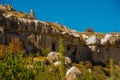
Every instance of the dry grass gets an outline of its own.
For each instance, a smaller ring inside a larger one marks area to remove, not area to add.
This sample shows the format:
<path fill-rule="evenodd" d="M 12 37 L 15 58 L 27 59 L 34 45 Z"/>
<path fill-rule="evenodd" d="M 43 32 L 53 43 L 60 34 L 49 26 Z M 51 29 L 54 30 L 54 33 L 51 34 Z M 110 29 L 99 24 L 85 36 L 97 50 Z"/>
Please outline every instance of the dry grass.
<path fill-rule="evenodd" d="M 49 63 L 48 64 L 50 63 L 48 59 L 45 57 L 40 56 L 38 57 L 29 57 L 31 56 L 27 57 L 27 59 L 26 59 L 28 63 L 32 60 L 34 63 L 38 62 L 47 63 L 45 64 Z"/>
<path fill-rule="evenodd" d="M 34 57 L 33 60 L 36 61 L 44 62 L 44 61 L 48 59 L 45 57 Z"/>
<path fill-rule="evenodd" d="M 63 26 L 57 23 L 47 22 L 53 29 L 60 31 L 67 32 Z"/>
<path fill-rule="evenodd" d="M 31 16 L 25 13 L 21 12 L 9 11 L 11 12 L 7 12 L 3 14 L 6 16 L 10 14 L 11 14 L 19 18 L 25 18 L 32 19 L 34 18 L 30 17 Z"/>

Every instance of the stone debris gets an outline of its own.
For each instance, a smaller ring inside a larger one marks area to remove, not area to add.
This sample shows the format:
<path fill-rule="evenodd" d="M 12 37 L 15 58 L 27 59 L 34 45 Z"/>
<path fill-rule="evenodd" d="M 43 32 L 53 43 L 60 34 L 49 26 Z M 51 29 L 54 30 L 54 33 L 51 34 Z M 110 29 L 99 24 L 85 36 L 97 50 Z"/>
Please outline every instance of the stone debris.
<path fill-rule="evenodd" d="M 47 56 L 47 58 L 50 62 L 54 62 L 58 61 L 59 57 L 59 53 L 57 52 L 49 52 Z"/>
<path fill-rule="evenodd" d="M 73 66 L 69 69 L 68 70 L 66 73 L 66 79 L 69 80 L 73 80 L 77 78 L 77 77 L 81 77 L 82 75 L 82 73 L 77 67 Z"/>
<path fill-rule="evenodd" d="M 82 35 L 83 39 L 85 39 L 89 38 L 87 35 L 83 34 Z"/>

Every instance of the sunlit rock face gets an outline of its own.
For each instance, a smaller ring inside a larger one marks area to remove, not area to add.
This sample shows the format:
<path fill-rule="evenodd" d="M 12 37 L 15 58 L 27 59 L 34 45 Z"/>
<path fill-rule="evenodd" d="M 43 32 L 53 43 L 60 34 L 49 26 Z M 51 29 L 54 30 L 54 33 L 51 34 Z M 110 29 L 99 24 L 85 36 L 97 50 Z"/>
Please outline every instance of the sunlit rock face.
<path fill-rule="evenodd" d="M 101 45 L 108 45 L 109 43 L 109 39 L 113 36 L 110 34 L 106 34 L 104 38 L 101 39 Z"/>
<path fill-rule="evenodd" d="M 47 58 L 50 62 L 54 62 L 58 61 L 59 57 L 60 54 L 57 52 L 50 52 L 49 54 L 48 52 Z"/>
<path fill-rule="evenodd" d="M 101 43 L 100 42 L 97 37 L 97 36 L 94 35 L 90 37 L 86 40 L 86 44 L 89 45 L 93 45 Z"/>
<path fill-rule="evenodd" d="M 11 5 L 4 5 L 0 4 L 0 12 L 2 13 L 3 12 L 14 11 L 14 10 Z"/>
<path fill-rule="evenodd" d="M 82 76 L 82 73 L 77 67 L 73 66 L 69 69 L 68 70 L 66 73 L 66 80 L 76 80 L 74 79 L 78 78 Z"/>
<path fill-rule="evenodd" d="M 32 18 L 34 16 L 35 17 L 32 11 L 31 15 L 32 13 L 32 17 L 29 14 L 24 13 L 15 11 L 10 5 L 0 5 L 0 43 L 3 44 L 8 45 L 11 40 L 11 39 L 16 37 L 20 39 L 24 44 L 24 47 L 27 53 L 31 53 L 35 52 L 35 53 L 40 50 L 43 50 L 47 48 L 50 48 L 51 51 L 55 51 L 58 52 L 59 50 L 59 36 L 63 37 L 64 41 L 64 45 L 66 56 L 71 58 L 71 60 L 77 62 L 82 60 L 83 61 L 92 60 L 90 61 L 98 62 L 102 62 L 106 63 L 107 62 L 112 58 L 115 60 L 115 64 L 116 63 L 120 61 L 120 33 L 111 33 L 105 34 L 93 32 L 79 32 L 75 30 L 72 30 L 67 27 L 63 25 L 61 25 L 55 22 L 46 22 L 38 20 L 36 20 Z"/>

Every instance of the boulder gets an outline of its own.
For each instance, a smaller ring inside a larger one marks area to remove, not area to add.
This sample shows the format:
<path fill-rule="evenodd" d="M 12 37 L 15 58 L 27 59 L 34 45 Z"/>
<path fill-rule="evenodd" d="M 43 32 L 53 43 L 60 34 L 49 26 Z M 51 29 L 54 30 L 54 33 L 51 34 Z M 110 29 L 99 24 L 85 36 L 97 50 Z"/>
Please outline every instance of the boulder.
<path fill-rule="evenodd" d="M 66 80 L 73 80 L 77 78 L 82 76 L 82 72 L 76 67 L 74 66 L 69 69 L 68 70 L 66 73 Z"/>
<path fill-rule="evenodd" d="M 82 34 L 82 38 L 84 39 L 88 39 L 88 36 L 84 34 Z"/>
<path fill-rule="evenodd" d="M 47 56 L 47 58 L 51 63 L 54 62 L 58 61 L 59 55 L 59 53 L 57 52 L 49 52 Z"/>
<path fill-rule="evenodd" d="M 104 38 L 101 39 L 101 45 L 108 45 L 109 43 L 110 36 L 111 37 L 113 36 L 110 34 L 106 34 Z"/>
<path fill-rule="evenodd" d="M 55 65 L 53 66 L 58 66 L 62 63 L 59 61 L 57 61 L 53 63 Z"/>
<path fill-rule="evenodd" d="M 65 58 L 65 63 L 67 66 L 72 64 L 72 60 L 68 57 Z"/>
<path fill-rule="evenodd" d="M 91 45 L 100 44 L 100 40 L 97 38 L 98 37 L 94 35 L 90 37 L 86 40 L 86 44 L 88 45 Z"/>
<path fill-rule="evenodd" d="M 72 61 L 69 57 L 65 57 L 65 64 L 68 69 L 72 64 Z M 54 64 L 54 66 L 58 66 L 62 63 L 60 61 L 56 61 L 52 64 Z"/>
<path fill-rule="evenodd" d="M 75 37 L 80 37 L 80 35 L 78 33 L 72 32 L 72 35 Z"/>

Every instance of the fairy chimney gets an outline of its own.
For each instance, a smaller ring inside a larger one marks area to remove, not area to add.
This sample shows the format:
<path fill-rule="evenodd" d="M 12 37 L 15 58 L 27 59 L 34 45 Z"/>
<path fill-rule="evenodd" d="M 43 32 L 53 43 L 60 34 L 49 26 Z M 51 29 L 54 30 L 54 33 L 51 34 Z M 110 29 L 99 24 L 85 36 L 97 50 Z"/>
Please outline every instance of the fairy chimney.
<path fill-rule="evenodd" d="M 31 8 L 30 13 L 30 17 L 33 19 L 35 19 L 35 15 L 33 10 Z"/>

